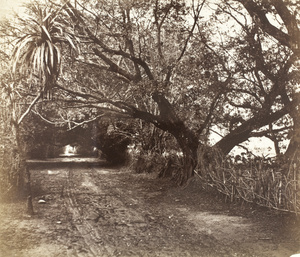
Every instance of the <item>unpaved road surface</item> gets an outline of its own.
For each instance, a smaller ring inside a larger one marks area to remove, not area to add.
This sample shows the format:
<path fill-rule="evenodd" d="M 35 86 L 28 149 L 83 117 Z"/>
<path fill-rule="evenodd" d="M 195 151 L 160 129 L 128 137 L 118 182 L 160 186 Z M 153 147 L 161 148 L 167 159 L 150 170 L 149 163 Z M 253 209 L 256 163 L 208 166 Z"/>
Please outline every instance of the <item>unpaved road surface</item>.
<path fill-rule="evenodd" d="M 299 220 L 292 215 L 244 205 L 240 203 L 225 203 L 224 198 L 216 194 L 203 191 L 196 179 L 187 188 L 179 188 L 170 180 L 157 179 L 154 174 L 135 174 L 121 169 L 92 165 L 88 162 L 71 164 L 38 166 L 31 170 L 34 209 L 35 214 L 30 216 L 26 214 L 26 201 L 0 204 L 0 257 L 17 256 L 35 257 L 80 256 L 220 256 L 264 256 L 284 257 L 300 252 Z"/>

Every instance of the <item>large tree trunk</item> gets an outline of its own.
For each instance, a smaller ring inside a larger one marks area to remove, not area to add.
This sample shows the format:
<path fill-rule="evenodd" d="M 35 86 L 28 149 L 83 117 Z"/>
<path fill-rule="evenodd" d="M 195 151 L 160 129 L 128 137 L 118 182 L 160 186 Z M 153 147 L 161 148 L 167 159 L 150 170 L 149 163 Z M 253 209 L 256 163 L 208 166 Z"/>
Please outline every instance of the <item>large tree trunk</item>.
<path fill-rule="evenodd" d="M 153 94 L 153 99 L 158 105 L 160 112 L 159 118 L 157 124 L 157 126 L 173 135 L 177 141 L 182 151 L 183 155 L 183 168 L 178 175 L 177 181 L 181 185 L 185 184 L 193 176 L 197 161 L 197 152 L 199 141 L 197 137 L 191 130 L 187 128 L 182 120 L 178 116 L 175 112 L 174 109 L 167 99 L 160 93 L 157 92 Z"/>
<path fill-rule="evenodd" d="M 178 178 L 178 182 L 180 185 L 184 185 L 193 175 L 194 174 L 194 170 L 197 164 L 197 151 L 199 143 L 197 138 L 189 129 L 185 127 L 183 123 L 179 127 L 176 133 L 172 133 L 173 135 L 176 139 L 182 151 L 183 155 L 183 170 L 181 170 L 179 175 Z"/>
<path fill-rule="evenodd" d="M 296 154 L 299 153 L 300 147 L 300 120 L 299 111 L 297 107 L 297 105 L 292 105 L 291 109 L 289 113 L 293 120 L 293 128 L 291 132 L 291 136 L 289 144 L 287 149 L 285 153 L 285 157 L 286 156 L 290 159 L 297 157 Z M 286 91 L 283 91 L 281 95 L 282 98 L 285 105 L 287 106 L 291 104 L 291 102 L 288 96 L 287 95 Z M 294 96 L 294 98 L 299 99 L 299 96 Z"/>
<path fill-rule="evenodd" d="M 297 117 L 300 115 L 294 115 L 293 118 L 294 125 L 290 141 L 287 149 L 285 153 L 285 157 L 286 155 L 289 159 L 293 159 L 298 156 L 295 155 L 299 154 L 300 150 L 300 117 Z"/>
<path fill-rule="evenodd" d="M 197 150 L 200 144 L 196 134 L 189 130 L 175 112 L 173 107 L 163 94 L 157 92 L 153 94 L 153 100 L 157 103 L 160 113 L 159 115 L 153 115 L 149 113 L 136 110 L 134 110 L 133 117 L 142 119 L 153 124 L 157 127 L 172 134 L 177 141 L 183 153 L 184 164 L 184 168 L 180 175 L 179 183 L 182 184 L 186 183 L 194 174 L 194 169 L 197 164 Z M 252 118 L 244 122 L 238 127 L 232 131 L 218 142 L 215 146 L 225 155 L 229 153 L 235 146 L 245 141 L 250 137 L 253 130 L 266 126 L 282 117 L 289 112 L 288 106 L 282 108 L 282 109 L 270 114 L 269 112 L 264 110 L 257 114 Z"/>
<path fill-rule="evenodd" d="M 294 135 L 291 138 L 291 140 L 285 153 L 285 157 L 286 156 L 290 159 L 294 158 L 299 151 L 300 149 L 300 144 L 299 139 L 297 141 L 297 136 Z M 299 134 L 298 136 L 299 138 Z"/>
<path fill-rule="evenodd" d="M 173 135 L 182 151 L 183 155 L 183 168 L 177 175 L 177 180 L 180 185 L 184 184 L 192 177 L 194 173 L 194 169 L 197 163 L 197 152 L 199 141 L 196 135 L 190 130 L 186 127 L 183 121 L 179 118 L 175 112 L 173 107 L 165 97 L 163 94 L 157 92 L 153 94 L 153 100 L 157 103 L 160 113 L 159 115 L 155 115 L 135 109 L 132 114 L 133 118 L 138 118 L 151 123 L 155 125 L 156 127 Z"/>

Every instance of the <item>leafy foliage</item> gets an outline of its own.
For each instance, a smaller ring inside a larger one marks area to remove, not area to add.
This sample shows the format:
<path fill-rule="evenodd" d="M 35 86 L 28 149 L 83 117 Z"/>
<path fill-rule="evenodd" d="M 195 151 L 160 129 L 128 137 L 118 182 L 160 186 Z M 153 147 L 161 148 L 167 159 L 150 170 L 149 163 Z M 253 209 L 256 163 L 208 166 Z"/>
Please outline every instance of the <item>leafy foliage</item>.
<path fill-rule="evenodd" d="M 209 1 L 165 1 L 153 0 L 146 2 L 101 0 L 95 1 L 58 2 L 47 6 L 31 7 L 37 18 L 31 18 L 20 20 L 29 34 L 18 39 L 14 54 L 15 64 L 27 68 L 32 67 L 33 74 L 39 78 L 43 90 L 47 89 L 47 83 L 56 90 L 57 117 L 71 129 L 85 126 L 106 116 L 110 116 L 116 119 L 138 119 L 162 131 L 175 139 L 178 152 L 182 152 L 182 169 L 178 171 L 179 183 L 185 183 L 193 174 L 198 161 L 197 156 L 197 149 L 207 143 L 213 129 L 221 132 L 222 138 L 215 145 L 225 155 L 238 145 L 252 137 L 266 136 L 274 140 L 278 154 L 281 151 L 279 141 L 289 136 L 297 147 L 296 127 L 298 127 L 299 91 L 294 89 L 299 82 L 298 72 L 299 50 L 299 16 L 294 13 L 296 6 L 281 0 L 272 2 L 260 1 L 221 1 L 215 4 L 215 11 L 204 15 L 204 11 L 211 10 Z M 75 47 L 75 38 L 82 51 L 76 57 L 68 50 Z M 112 135 L 111 139 L 122 142 L 118 135 Z M 144 133 L 151 136 L 151 128 Z M 104 147 L 109 148 L 111 140 Z M 271 17 L 277 22 L 271 23 Z M 147 137 L 141 138 L 146 143 Z"/>
<path fill-rule="evenodd" d="M 12 55 L 12 70 L 15 74 L 17 67 L 20 67 L 19 72 L 27 72 L 33 76 L 40 78 L 42 84 L 41 86 L 42 90 L 46 91 L 54 86 L 55 81 L 59 75 L 61 62 L 62 60 L 60 46 L 65 43 L 74 49 L 76 49 L 74 40 L 72 35 L 68 29 L 64 20 L 59 17 L 62 8 L 56 8 L 52 5 L 44 5 L 38 0 L 27 5 L 29 14 L 26 18 L 18 17 L 18 30 L 22 31 L 22 33 L 18 33 L 18 37 L 14 45 L 14 49 Z"/>
<path fill-rule="evenodd" d="M 132 131 L 128 125 L 128 124 L 121 122 L 109 122 L 109 120 L 100 121 L 94 129 L 95 131 L 93 137 L 95 142 L 95 146 L 100 150 L 103 156 L 109 162 L 114 165 L 123 164 L 128 160 L 127 149 L 128 145 L 131 143 L 130 132 Z"/>

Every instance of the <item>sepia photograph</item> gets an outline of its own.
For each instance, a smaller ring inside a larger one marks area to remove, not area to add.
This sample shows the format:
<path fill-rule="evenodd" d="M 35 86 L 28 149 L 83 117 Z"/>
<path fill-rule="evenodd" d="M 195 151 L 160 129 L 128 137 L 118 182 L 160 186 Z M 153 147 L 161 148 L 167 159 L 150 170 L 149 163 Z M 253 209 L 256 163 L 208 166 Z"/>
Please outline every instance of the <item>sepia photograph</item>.
<path fill-rule="evenodd" d="M 0 0 L 0 257 L 245 257 L 300 257 L 300 0 Z"/>

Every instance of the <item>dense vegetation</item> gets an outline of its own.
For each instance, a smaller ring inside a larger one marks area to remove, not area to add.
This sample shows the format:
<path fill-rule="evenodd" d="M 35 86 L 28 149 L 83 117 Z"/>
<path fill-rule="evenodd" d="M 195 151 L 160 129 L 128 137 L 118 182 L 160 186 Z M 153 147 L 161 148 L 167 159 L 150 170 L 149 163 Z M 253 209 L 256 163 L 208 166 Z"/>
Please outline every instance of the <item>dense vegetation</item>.
<path fill-rule="evenodd" d="M 2 22 L 1 35 L 7 48 L 2 50 L 2 90 L 7 93 L 2 98 L 2 109 L 3 131 L 11 126 L 15 150 L 23 161 L 28 151 L 21 142 L 26 142 L 30 146 L 30 137 L 24 137 L 22 130 L 38 127 L 37 116 L 42 121 L 67 130 L 86 129 L 95 132 L 86 134 L 94 146 L 103 150 L 108 158 L 116 157 L 113 153 L 121 152 L 115 161 L 125 161 L 128 147 L 132 156 L 133 166 L 139 167 L 138 162 L 149 163 L 146 169 L 155 169 L 155 162 L 160 168 L 162 176 L 174 176 L 179 184 L 186 184 L 201 166 L 211 179 L 221 158 L 223 163 L 230 150 L 253 137 L 267 137 L 273 141 L 277 156 L 285 155 L 286 163 L 296 165 L 296 158 L 299 148 L 299 53 L 300 49 L 299 8 L 296 2 L 280 0 L 183 1 L 179 0 L 161 1 L 157 0 L 143 1 L 125 0 L 71 1 L 34 1 L 27 6 L 27 15 Z M 214 130 L 222 136 L 215 145 L 209 143 Z M 289 143 L 285 152 L 282 142 L 288 139 Z M 116 148 L 109 148 L 114 143 L 118 144 Z M 12 66 L 4 66 L 10 60 Z"/>

